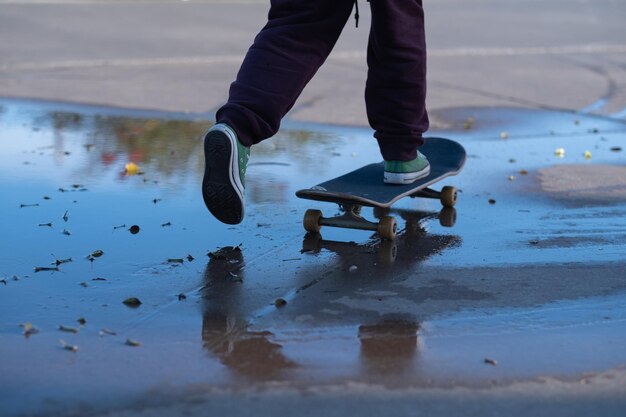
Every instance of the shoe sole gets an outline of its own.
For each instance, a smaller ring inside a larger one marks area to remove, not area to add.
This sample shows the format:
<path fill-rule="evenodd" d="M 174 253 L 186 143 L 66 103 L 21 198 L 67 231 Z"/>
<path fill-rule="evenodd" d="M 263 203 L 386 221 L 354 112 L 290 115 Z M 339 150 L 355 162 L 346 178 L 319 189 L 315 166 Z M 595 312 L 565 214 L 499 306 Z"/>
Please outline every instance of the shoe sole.
<path fill-rule="evenodd" d="M 238 175 L 238 162 L 234 157 L 236 146 L 236 139 L 232 138 L 225 132 L 219 130 L 209 131 L 204 140 L 205 169 L 202 186 L 203 198 L 206 206 L 213 216 L 223 223 L 230 224 L 238 224 L 244 219 L 244 201 L 243 190 L 239 187 L 233 175 Z"/>
<path fill-rule="evenodd" d="M 427 177 L 430 173 L 430 165 L 424 169 L 415 173 L 410 173 L 414 175 L 410 175 L 405 173 L 398 173 L 384 172 L 384 182 L 388 184 L 394 184 L 405 185 L 410 184 L 420 179 Z"/>

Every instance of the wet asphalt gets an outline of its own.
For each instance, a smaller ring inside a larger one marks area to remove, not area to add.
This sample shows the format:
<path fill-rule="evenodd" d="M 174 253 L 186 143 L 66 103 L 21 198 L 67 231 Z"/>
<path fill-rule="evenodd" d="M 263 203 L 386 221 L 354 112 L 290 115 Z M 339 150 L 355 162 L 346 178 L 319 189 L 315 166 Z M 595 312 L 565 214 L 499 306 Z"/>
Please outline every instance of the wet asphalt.
<path fill-rule="evenodd" d="M 294 192 L 381 159 L 366 120 L 362 92 L 369 11 L 362 4 L 360 29 L 349 23 L 332 55 L 289 114 L 277 136 L 253 149 L 246 183 L 247 215 L 241 226 L 224 225 L 211 218 L 201 200 L 202 140 L 251 40 L 268 12 L 263 0 L 131 1 L 0 1 L 0 77 L 0 344 L 0 409 L 8 416 L 267 415 L 476 415 L 623 415 L 626 408 L 626 226 L 625 9 L 621 0 L 474 1 L 471 8 L 459 0 L 427 2 L 430 135 L 452 138 L 464 146 L 469 156 L 463 172 L 440 183 L 459 188 L 459 201 L 454 210 L 443 210 L 437 200 L 403 199 L 390 212 L 363 210 L 368 219 L 391 214 L 399 220 L 400 234 L 393 244 L 365 231 L 323 228 L 320 235 L 306 235 L 301 216 L 311 207 L 329 216 L 340 212 L 338 206 L 297 199 Z"/>
<path fill-rule="evenodd" d="M 2 401 L 10 415 L 127 412 L 137 407 L 147 412 L 204 398 L 213 404 L 229 405 L 238 391 L 246 399 L 258 390 L 293 402 L 293 392 L 327 391 L 354 403 L 355 386 L 392 396 L 408 392 L 471 390 L 509 389 L 517 384 L 581 383 L 598 374 L 618 372 L 615 389 L 622 393 L 621 370 L 626 362 L 625 256 L 626 252 L 626 176 L 615 176 L 611 169 L 623 169 L 626 123 L 614 119 L 536 110 L 467 108 L 447 113 L 452 130 L 435 133 L 460 141 L 469 153 L 465 171 L 440 183 L 460 189 L 458 205 L 450 212 L 434 200 L 403 199 L 388 213 L 364 209 L 366 218 L 390 213 L 398 218 L 401 230 L 395 242 L 383 241 L 369 231 L 323 228 L 320 235 L 306 235 L 301 222 L 306 208 L 318 208 L 328 215 L 340 212 L 336 205 L 297 199 L 294 192 L 379 159 L 377 147 L 368 130 L 289 123 L 277 137 L 253 150 L 247 182 L 247 217 L 240 226 L 223 225 L 208 215 L 199 193 L 202 172 L 201 139 L 209 123 L 198 117 L 3 99 L 1 116 L 3 145 L 1 218 L 5 219 L 0 262 Z M 558 186 L 564 171 L 573 177 L 581 169 L 589 173 L 582 188 Z"/>

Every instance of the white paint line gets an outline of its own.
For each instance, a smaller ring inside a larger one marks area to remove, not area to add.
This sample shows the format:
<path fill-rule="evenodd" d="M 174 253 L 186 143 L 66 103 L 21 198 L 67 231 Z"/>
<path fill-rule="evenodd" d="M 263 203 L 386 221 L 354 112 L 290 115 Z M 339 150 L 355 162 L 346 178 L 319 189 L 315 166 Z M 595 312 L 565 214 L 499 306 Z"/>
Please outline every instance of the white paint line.
<path fill-rule="evenodd" d="M 27 62 L 7 64 L 0 64 L 0 71 L 31 70 L 46 70 L 115 67 L 148 67 L 194 65 L 240 64 L 243 59 L 244 55 L 216 55 L 210 56 L 173 57 L 134 59 L 135 58 L 54 61 L 42 62 Z M 435 49 L 428 52 L 429 57 L 497 57 L 535 55 L 599 54 L 619 54 L 626 53 L 626 45 L 581 45 L 579 46 L 548 47 L 496 48 L 469 48 Z M 344 51 L 330 54 L 329 60 L 366 60 L 366 51 Z"/>

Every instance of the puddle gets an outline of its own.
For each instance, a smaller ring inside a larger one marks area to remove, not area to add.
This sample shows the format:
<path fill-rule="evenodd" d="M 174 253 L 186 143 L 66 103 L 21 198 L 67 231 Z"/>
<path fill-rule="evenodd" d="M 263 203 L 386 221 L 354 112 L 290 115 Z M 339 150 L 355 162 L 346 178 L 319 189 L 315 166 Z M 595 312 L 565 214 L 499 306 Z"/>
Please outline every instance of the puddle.
<path fill-rule="evenodd" d="M 202 136 L 210 124 L 202 115 L 174 115 L 1 99 L 0 211 L 3 237 L 0 242 L 0 341 L 2 402 L 10 413 L 65 410 L 85 404 L 107 407 L 102 392 L 124 404 L 149 392 L 183 389 L 190 386 L 249 387 L 280 381 L 300 387 L 359 381 L 393 387 L 420 386 L 487 386 L 546 376 L 568 378 L 625 365 L 624 261 L 626 253 L 626 202 L 619 196 L 609 199 L 578 197 L 575 203 L 541 190 L 541 172 L 555 174 L 568 167 L 624 167 L 624 153 L 612 149 L 623 146 L 626 131 L 623 123 L 588 116 L 515 109 L 457 109 L 438 116 L 459 129 L 431 134 L 456 138 L 467 148 L 469 158 L 462 175 L 441 182 L 461 190 L 455 210 L 442 210 L 437 201 L 404 199 L 390 212 L 400 220 L 400 235 L 395 242 L 383 242 L 370 232 L 323 228 L 321 236 L 305 235 L 301 218 L 307 208 L 319 208 L 329 216 L 339 210 L 333 205 L 296 199 L 294 192 L 380 159 L 369 130 L 287 123 L 281 135 L 254 149 L 247 177 L 247 218 L 238 228 L 221 224 L 208 215 L 201 198 Z M 40 332 L 25 338 L 23 323 L 32 323 Z M 122 302 L 135 296 L 142 303 L 133 309 Z M 233 247 L 223 258 L 214 254 L 222 247 Z M 64 349 L 59 339 L 79 349 L 75 353 Z M 476 120 L 469 130 L 462 127 L 468 116 Z M 127 175 L 130 162 L 139 168 L 135 175 Z M 386 213 L 364 210 L 371 219 Z M 567 150 L 563 158 L 554 153 L 557 147 Z M 58 330 L 60 326 L 75 328 L 77 333 Z"/>

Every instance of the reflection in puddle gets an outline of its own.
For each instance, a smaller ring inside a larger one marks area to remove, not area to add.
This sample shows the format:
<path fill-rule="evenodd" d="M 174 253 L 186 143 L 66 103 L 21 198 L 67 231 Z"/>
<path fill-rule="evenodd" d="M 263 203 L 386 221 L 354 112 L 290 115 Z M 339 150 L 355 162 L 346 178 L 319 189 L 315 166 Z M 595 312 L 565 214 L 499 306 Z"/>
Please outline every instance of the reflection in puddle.
<path fill-rule="evenodd" d="M 296 365 L 283 355 L 281 345 L 272 341 L 273 333 L 266 331 L 250 331 L 245 311 L 239 310 L 242 306 L 241 293 L 243 291 L 241 283 L 245 279 L 244 258 L 240 248 L 225 248 L 220 251 L 220 256 L 212 258 L 207 265 L 204 275 L 204 284 L 201 291 L 203 308 L 202 331 L 203 347 L 236 374 L 253 379 L 266 380 L 278 380 L 284 371 L 292 368 Z"/>
<path fill-rule="evenodd" d="M 624 203 L 618 200 L 570 205 L 539 190 L 538 170 L 565 164 L 623 165 L 623 154 L 610 149 L 621 146 L 625 134 L 609 122 L 596 128 L 608 134 L 589 133 L 597 119 L 583 118 L 576 125 L 561 114 L 553 135 L 547 128 L 551 116 L 537 111 L 506 111 L 471 109 L 477 121 L 470 131 L 451 137 L 461 140 L 471 156 L 462 175 L 449 180 L 462 191 L 455 210 L 440 210 L 438 202 L 404 198 L 390 213 L 401 219 L 397 241 L 385 242 L 369 232 L 328 228 L 322 236 L 305 235 L 301 217 L 308 207 L 332 210 L 332 206 L 296 199 L 294 192 L 380 159 L 371 131 L 299 124 L 254 149 L 249 171 L 248 217 L 239 228 L 219 224 L 207 213 L 198 190 L 202 171 L 201 139 L 210 122 L 163 114 L 126 114 L 119 111 L 4 100 L 0 106 L 0 171 L 2 234 L 0 241 L 0 380 L 7 405 L 13 410 L 39 406 L 47 397 L 72 405 L 77 397 L 89 400 L 144 393 L 158 386 L 201 384 L 231 388 L 277 380 L 302 386 L 364 382 L 391 387 L 481 385 L 549 375 L 574 376 L 623 364 L 626 315 L 623 305 Z M 78 334 L 59 334 L 58 325 L 75 323 L 81 317 L 87 321 Z M 41 332 L 25 340 L 20 323 L 32 322 Z M 509 141 L 500 139 L 499 113 L 508 118 Z M 60 336 L 80 349 L 75 353 L 64 351 L 57 343 Z M 143 304 L 134 310 L 123 306 L 123 299 L 137 296 Z M 141 176 L 123 173 L 129 161 L 139 165 Z M 52 271 L 33 272 L 34 267 L 53 267 L 57 260 L 71 260 Z M 556 147 L 567 147 L 566 159 L 554 157 Z M 128 337 L 143 343 L 132 349 L 123 343 Z M 101 328 L 114 329 L 117 335 L 98 336 Z M 98 249 L 105 253 L 91 262 L 87 257 Z M 484 365 L 485 356 L 498 360 L 498 366 Z M 128 232 L 132 224 L 141 227 L 138 234 Z M 592 161 L 583 156 L 594 145 Z M 275 300 L 284 299 L 287 304 L 277 309 Z"/>

